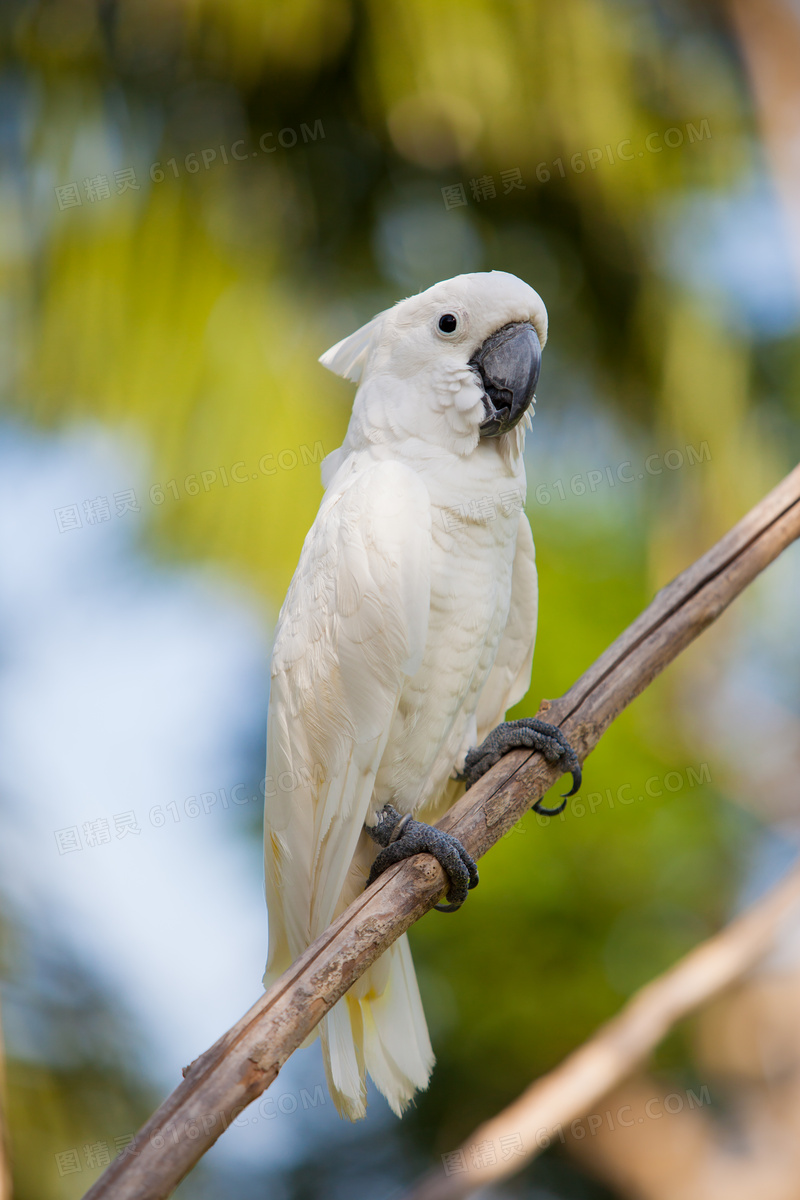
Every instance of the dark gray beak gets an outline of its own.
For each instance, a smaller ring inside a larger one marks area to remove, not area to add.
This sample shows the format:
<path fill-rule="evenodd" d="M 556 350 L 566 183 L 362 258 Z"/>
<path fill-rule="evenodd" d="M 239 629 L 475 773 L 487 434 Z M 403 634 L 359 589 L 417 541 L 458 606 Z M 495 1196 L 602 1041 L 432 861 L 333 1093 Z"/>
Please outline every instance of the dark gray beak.
<path fill-rule="evenodd" d="M 541 346 L 535 329 L 528 321 L 507 324 L 488 338 L 468 363 L 480 376 L 484 391 L 485 420 L 480 427 L 481 437 L 495 437 L 507 432 L 517 424 L 532 403 L 541 365 Z"/>

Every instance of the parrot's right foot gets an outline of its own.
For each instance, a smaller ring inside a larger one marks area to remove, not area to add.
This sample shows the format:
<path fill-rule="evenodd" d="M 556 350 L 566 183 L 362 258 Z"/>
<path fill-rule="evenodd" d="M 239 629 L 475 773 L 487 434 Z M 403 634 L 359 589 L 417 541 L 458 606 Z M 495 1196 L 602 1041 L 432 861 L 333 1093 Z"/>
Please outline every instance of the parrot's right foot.
<path fill-rule="evenodd" d="M 428 853 L 434 856 L 447 874 L 450 882 L 447 898 L 450 903 L 434 905 L 438 911 L 452 912 L 460 908 L 467 896 L 467 892 L 478 884 L 479 878 L 475 862 L 460 842 L 450 834 L 412 818 L 411 814 L 401 815 L 392 805 L 386 804 L 378 816 L 378 824 L 372 827 L 364 826 L 368 835 L 383 848 L 374 860 L 366 886 L 370 886 L 389 866 L 420 853 Z"/>
<path fill-rule="evenodd" d="M 531 808 L 542 815 L 556 816 L 564 809 L 567 799 L 578 791 L 582 778 L 581 766 L 576 753 L 559 727 L 535 718 L 524 718 L 500 724 L 488 735 L 480 746 L 470 749 L 466 755 L 464 773 L 457 778 L 466 783 L 467 790 L 511 749 L 529 748 L 540 752 L 549 764 L 558 763 L 562 769 L 572 775 L 572 787 L 561 799 L 565 802 L 555 809 L 543 808 L 538 800 Z"/>

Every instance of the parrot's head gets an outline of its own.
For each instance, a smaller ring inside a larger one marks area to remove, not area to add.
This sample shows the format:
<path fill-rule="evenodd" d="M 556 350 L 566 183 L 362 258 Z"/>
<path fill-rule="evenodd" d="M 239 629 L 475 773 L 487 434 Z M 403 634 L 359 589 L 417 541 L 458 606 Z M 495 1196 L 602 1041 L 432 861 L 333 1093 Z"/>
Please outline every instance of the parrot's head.
<path fill-rule="evenodd" d="M 506 272 L 496 271 L 461 275 L 439 283 L 381 313 L 321 356 L 320 362 L 336 373 L 359 384 L 348 440 L 377 443 L 420 439 L 465 456 L 483 440 L 497 437 L 502 443 L 526 416 L 534 398 L 547 331 L 547 313 L 539 294 L 517 277 Z M 514 447 L 521 450 L 523 425 L 513 439 Z"/>

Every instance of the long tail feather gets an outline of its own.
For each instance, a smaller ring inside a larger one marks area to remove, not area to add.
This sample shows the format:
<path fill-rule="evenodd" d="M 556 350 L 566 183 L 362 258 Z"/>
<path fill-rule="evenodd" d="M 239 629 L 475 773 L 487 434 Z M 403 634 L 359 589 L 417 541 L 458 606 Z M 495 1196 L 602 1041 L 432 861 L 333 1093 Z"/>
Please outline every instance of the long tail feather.
<path fill-rule="evenodd" d="M 407 937 L 403 935 L 359 981 L 357 985 L 328 1013 L 321 1024 L 323 1054 L 330 1091 L 339 1112 L 353 1121 L 362 1117 L 366 1108 L 366 1071 L 399 1117 L 417 1090 L 426 1088 L 434 1063 L 434 1059 Z"/>

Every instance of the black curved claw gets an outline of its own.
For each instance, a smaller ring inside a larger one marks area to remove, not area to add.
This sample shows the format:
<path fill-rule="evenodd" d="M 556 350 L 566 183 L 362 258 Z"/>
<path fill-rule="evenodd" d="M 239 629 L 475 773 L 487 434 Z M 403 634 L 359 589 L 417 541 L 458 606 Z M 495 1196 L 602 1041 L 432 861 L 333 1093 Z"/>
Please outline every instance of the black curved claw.
<path fill-rule="evenodd" d="M 554 808 L 543 807 L 540 801 L 535 802 L 531 807 L 532 811 L 544 816 L 557 816 L 565 809 L 567 801 L 567 797 L 562 797 L 562 803 Z"/>
<path fill-rule="evenodd" d="M 527 748 L 539 751 L 549 763 L 562 763 L 565 772 L 572 775 L 572 787 L 561 798 L 565 801 L 579 790 L 582 780 L 582 770 L 576 754 L 559 727 L 534 718 L 523 718 L 519 720 L 501 724 L 492 731 L 480 746 L 470 750 L 466 756 L 464 772 L 459 777 L 470 787 L 504 755 L 513 749 Z M 538 802 L 531 807 L 545 816 L 557 815 L 565 808 L 564 803 L 555 809 L 542 808 Z"/>
<path fill-rule="evenodd" d="M 416 821 L 408 814 L 401 816 L 392 805 L 386 804 L 379 815 L 378 822 L 374 827 L 365 826 L 366 833 L 383 848 L 374 861 L 366 884 L 367 888 L 391 865 L 420 853 L 429 853 L 435 857 L 448 876 L 450 883 L 447 895 L 449 903 L 433 906 L 440 912 L 454 912 L 461 907 L 469 890 L 475 887 L 480 880 L 475 862 L 460 842 L 453 836 L 432 826 Z"/>
<path fill-rule="evenodd" d="M 572 785 L 568 793 L 562 794 L 562 798 L 565 800 L 576 794 L 580 787 L 582 782 L 582 772 L 581 767 L 575 755 L 575 765 L 568 768 L 572 779 Z M 561 808 L 565 807 L 562 804 Z M 574 755 L 574 751 L 571 753 Z"/>

